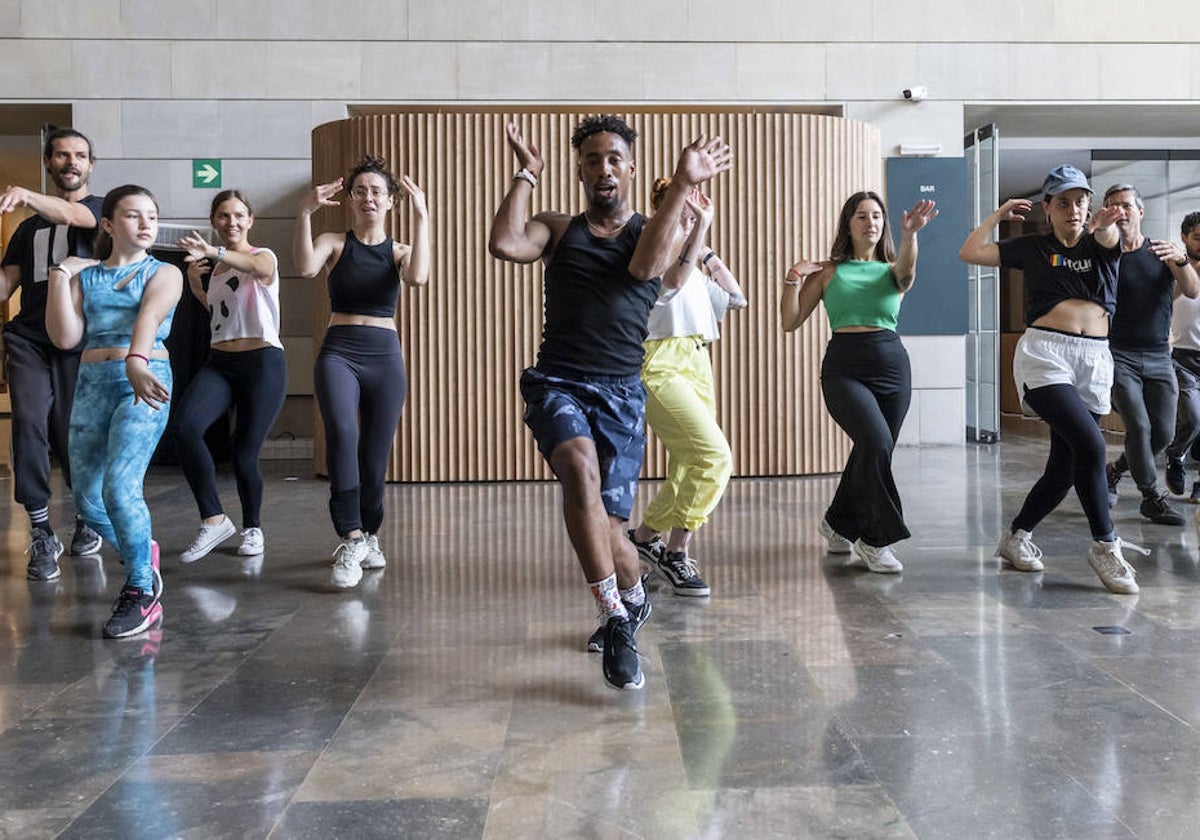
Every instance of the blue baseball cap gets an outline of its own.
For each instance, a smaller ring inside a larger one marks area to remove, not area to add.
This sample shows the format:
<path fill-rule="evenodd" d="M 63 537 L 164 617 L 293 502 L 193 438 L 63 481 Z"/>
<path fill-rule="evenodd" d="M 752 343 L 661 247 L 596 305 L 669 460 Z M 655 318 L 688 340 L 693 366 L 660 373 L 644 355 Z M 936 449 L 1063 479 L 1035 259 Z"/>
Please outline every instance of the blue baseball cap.
<path fill-rule="evenodd" d="M 1094 193 L 1086 177 L 1079 169 L 1069 164 L 1062 164 L 1051 170 L 1046 177 L 1042 186 L 1042 193 L 1046 196 L 1053 196 L 1072 189 L 1082 189 L 1090 193 Z"/>

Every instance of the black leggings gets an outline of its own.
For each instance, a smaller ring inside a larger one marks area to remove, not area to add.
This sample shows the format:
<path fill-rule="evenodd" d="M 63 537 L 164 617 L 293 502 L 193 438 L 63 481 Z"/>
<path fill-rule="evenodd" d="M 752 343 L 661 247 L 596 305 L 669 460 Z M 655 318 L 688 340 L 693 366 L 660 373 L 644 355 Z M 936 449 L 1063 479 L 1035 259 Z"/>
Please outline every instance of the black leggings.
<path fill-rule="evenodd" d="M 1053 510 L 1059 505 L 1073 485 L 1080 500 L 1094 539 L 1112 540 L 1113 527 L 1107 501 L 1107 488 L 1105 471 L 1106 445 L 1099 425 L 1099 415 L 1091 414 L 1072 385 L 1060 384 L 1025 390 L 1025 401 L 1051 428 L 1050 450 L 1044 471 L 1027 496 L 1023 506 L 1013 521 L 1012 528 L 1031 532 Z"/>
<path fill-rule="evenodd" d="M 911 535 L 904 522 L 901 502 L 891 471 L 891 455 L 911 401 L 911 371 L 908 356 L 897 334 L 889 329 L 860 333 L 835 333 L 829 342 L 821 372 L 822 388 L 828 411 L 855 443 L 825 517 L 831 528 L 851 541 L 859 539 L 875 547 L 890 545 Z"/>
<path fill-rule="evenodd" d="M 404 361 L 396 331 L 370 326 L 330 326 L 315 364 L 314 383 L 325 434 L 327 470 L 331 486 L 330 513 L 336 532 L 343 538 L 353 531 L 377 532 L 383 520 L 383 496 L 389 456 L 406 395 L 407 383 Z"/>
<path fill-rule="evenodd" d="M 242 511 L 243 528 L 260 527 L 263 482 L 259 466 L 259 456 L 262 445 L 282 407 L 286 394 L 287 371 L 284 352 L 275 346 L 238 352 L 211 350 L 207 361 L 190 384 L 173 413 L 176 447 L 183 471 L 198 505 L 201 518 L 214 517 L 224 512 L 217 491 L 214 461 L 204 440 L 206 430 L 233 405 L 236 410 L 236 422 L 232 440 L 232 459 Z"/>

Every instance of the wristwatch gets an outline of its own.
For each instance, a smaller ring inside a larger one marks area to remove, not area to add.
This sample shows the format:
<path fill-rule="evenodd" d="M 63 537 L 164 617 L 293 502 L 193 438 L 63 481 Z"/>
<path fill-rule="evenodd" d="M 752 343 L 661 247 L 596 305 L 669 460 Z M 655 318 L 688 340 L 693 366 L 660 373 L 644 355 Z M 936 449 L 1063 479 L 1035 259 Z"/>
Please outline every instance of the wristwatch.
<path fill-rule="evenodd" d="M 1181 268 L 1186 267 L 1189 263 L 1189 258 L 1185 255 L 1181 260 L 1175 263 L 1176 267 Z"/>

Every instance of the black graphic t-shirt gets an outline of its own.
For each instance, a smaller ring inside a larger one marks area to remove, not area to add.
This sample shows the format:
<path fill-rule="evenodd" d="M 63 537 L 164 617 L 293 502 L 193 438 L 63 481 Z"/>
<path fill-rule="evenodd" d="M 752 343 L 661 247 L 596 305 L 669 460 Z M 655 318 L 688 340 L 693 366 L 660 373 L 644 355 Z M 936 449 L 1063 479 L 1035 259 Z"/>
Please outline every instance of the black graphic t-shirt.
<path fill-rule="evenodd" d="M 1121 254 L 1119 242 L 1114 248 L 1106 248 L 1097 243 L 1092 233 L 1085 234 L 1075 246 L 1068 248 L 1051 233 L 1018 237 L 998 242 L 1001 267 L 1021 270 L 1024 274 L 1025 322 L 1027 326 L 1047 313 L 1062 300 L 1076 299 L 1094 302 L 1102 306 L 1111 318 L 1116 308 L 1118 269 Z"/>

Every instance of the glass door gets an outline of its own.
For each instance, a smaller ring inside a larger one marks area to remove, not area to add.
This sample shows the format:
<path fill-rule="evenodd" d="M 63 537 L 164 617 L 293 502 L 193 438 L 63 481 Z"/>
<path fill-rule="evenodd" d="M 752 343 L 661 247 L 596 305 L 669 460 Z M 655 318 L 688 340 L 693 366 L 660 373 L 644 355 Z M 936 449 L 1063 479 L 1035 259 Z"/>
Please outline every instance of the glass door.
<path fill-rule="evenodd" d="M 999 362 L 1000 354 L 1000 297 L 999 268 L 971 265 L 969 269 L 969 318 L 966 342 L 966 432 L 968 440 L 983 443 L 999 442 L 1000 426 Z M 995 125 L 986 125 L 977 129 L 965 137 L 964 142 L 969 197 L 970 229 L 977 227 L 998 205 L 998 134 Z"/>

